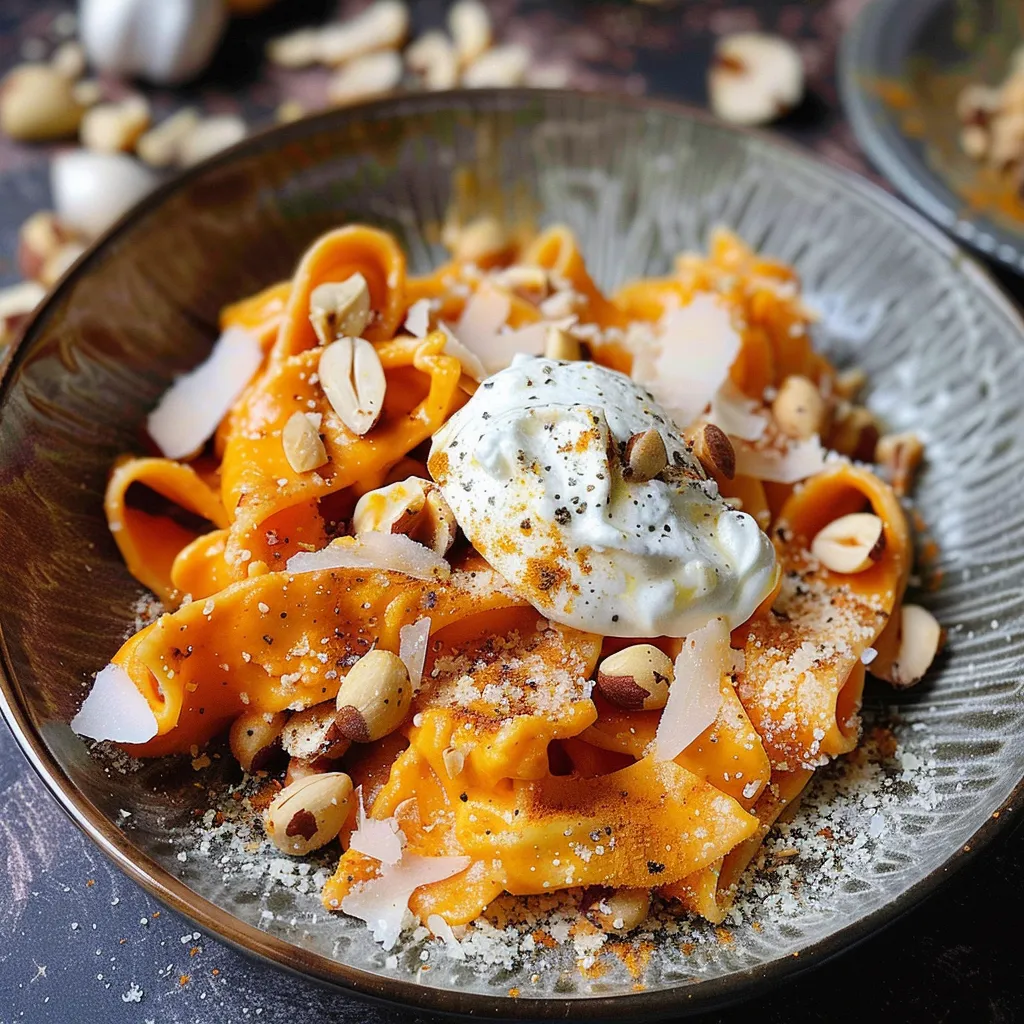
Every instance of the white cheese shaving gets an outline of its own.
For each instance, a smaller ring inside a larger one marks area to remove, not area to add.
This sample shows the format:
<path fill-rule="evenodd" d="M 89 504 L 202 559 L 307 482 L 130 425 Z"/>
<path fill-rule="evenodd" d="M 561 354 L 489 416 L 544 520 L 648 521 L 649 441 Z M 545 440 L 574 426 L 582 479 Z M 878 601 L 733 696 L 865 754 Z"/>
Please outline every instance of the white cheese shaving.
<path fill-rule="evenodd" d="M 372 931 L 374 940 L 382 943 L 384 951 L 393 948 L 401 933 L 402 923 L 408 910 L 408 901 L 417 887 L 450 878 L 470 865 L 472 859 L 467 856 L 445 857 L 428 857 L 406 854 L 397 865 L 384 867 L 379 876 L 364 883 L 342 900 L 341 908 L 344 913 L 363 920 Z"/>
<path fill-rule="evenodd" d="M 675 662 L 674 679 L 670 687 L 668 700 L 660 720 L 655 739 L 655 757 L 661 761 L 673 760 L 706 729 L 716 720 L 721 704 L 721 681 L 723 675 L 733 670 L 735 662 L 730 645 L 730 633 L 723 618 L 715 618 L 700 629 L 687 635 Z"/>
<path fill-rule="evenodd" d="M 231 326 L 221 335 L 207 359 L 193 370 L 178 378 L 162 398 L 147 420 L 148 433 L 167 458 L 178 459 L 194 454 L 206 443 L 259 368 L 263 355 L 258 339 L 246 330 Z"/>
<path fill-rule="evenodd" d="M 449 577 L 450 565 L 430 549 L 402 534 L 390 534 L 377 531 L 369 531 L 356 538 L 340 538 L 317 552 L 300 552 L 289 559 L 286 566 L 288 572 L 298 573 L 341 568 L 363 568 L 395 571 L 419 579 L 428 580 Z"/>
<path fill-rule="evenodd" d="M 431 619 L 427 617 L 422 617 L 414 623 L 402 626 L 399 631 L 400 640 L 399 649 L 399 656 L 407 668 L 414 691 L 418 690 L 421 683 L 431 627 Z"/>
<path fill-rule="evenodd" d="M 740 349 L 741 337 L 732 322 L 730 311 L 714 294 L 698 294 L 688 305 L 667 310 L 660 321 L 657 340 L 636 352 L 632 377 L 650 390 L 657 401 L 668 409 L 679 426 L 684 427 L 700 416 L 727 378 L 728 372 Z"/>
<path fill-rule="evenodd" d="M 460 362 L 463 372 L 476 381 L 481 381 L 488 375 L 486 370 L 479 358 L 464 345 L 455 335 L 447 324 L 442 322 L 437 326 L 445 335 L 447 340 L 442 353 L 455 357 Z"/>
<path fill-rule="evenodd" d="M 409 308 L 404 326 L 407 331 L 416 338 L 425 338 L 429 330 L 430 310 L 430 300 L 425 298 L 416 301 Z"/>
<path fill-rule="evenodd" d="M 747 397 L 728 381 L 713 396 L 707 420 L 717 426 L 724 432 L 732 437 L 748 441 L 758 441 L 764 434 L 769 421 L 767 416 L 759 411 L 759 404 Z"/>
<path fill-rule="evenodd" d="M 386 865 L 395 865 L 401 860 L 404 841 L 404 837 L 395 818 L 373 819 L 366 815 L 362 795 L 362 786 L 357 791 L 357 828 L 351 834 L 349 848 L 374 858 Z"/>
<path fill-rule="evenodd" d="M 868 647 L 861 653 L 860 658 L 861 662 L 866 666 L 870 665 L 878 656 L 877 650 L 871 647 Z"/>
<path fill-rule="evenodd" d="M 815 475 L 824 469 L 825 452 L 816 434 L 809 439 L 790 441 L 786 450 L 756 448 L 745 444 L 736 445 L 736 473 L 767 481 L 786 484 L 795 483 Z"/>
<path fill-rule="evenodd" d="M 76 734 L 94 739 L 141 744 L 157 734 L 157 722 L 147 701 L 137 688 L 126 671 L 119 665 L 109 664 L 96 675 L 93 687 L 76 716 L 69 725 Z"/>
<path fill-rule="evenodd" d="M 450 925 L 438 914 L 428 916 L 426 923 L 432 933 L 444 941 L 449 956 L 454 959 L 466 960 L 466 953 L 454 933 Z"/>

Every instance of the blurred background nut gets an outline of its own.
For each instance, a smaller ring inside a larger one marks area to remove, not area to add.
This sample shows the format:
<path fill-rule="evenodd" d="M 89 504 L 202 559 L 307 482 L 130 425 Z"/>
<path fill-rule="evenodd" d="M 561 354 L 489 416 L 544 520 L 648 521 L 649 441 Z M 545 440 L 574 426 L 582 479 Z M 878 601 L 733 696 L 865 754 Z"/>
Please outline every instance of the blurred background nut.
<path fill-rule="evenodd" d="M 80 140 L 85 147 L 99 152 L 115 152 L 132 150 L 150 122 L 149 104 L 140 96 L 135 96 L 118 103 L 100 103 L 87 110 L 83 117 L 80 129 Z"/>
<path fill-rule="evenodd" d="M 58 139 L 74 135 L 82 120 L 84 109 L 74 96 L 71 81 L 49 65 L 29 64 L 13 68 L 0 85 L 0 129 L 10 137 L 24 141 L 41 141 Z"/>
<path fill-rule="evenodd" d="M 793 45 L 780 37 L 752 32 L 724 36 L 717 44 L 708 79 L 708 90 L 712 109 L 717 116 L 726 121 L 746 125 L 766 124 L 782 116 L 797 106 L 803 98 L 804 74 L 802 60 Z"/>
<path fill-rule="evenodd" d="M 791 375 L 783 381 L 772 404 L 772 414 L 779 429 L 788 437 L 805 440 L 815 435 L 821 435 L 826 432 L 827 404 L 818 387 L 809 378 L 799 375 Z"/>

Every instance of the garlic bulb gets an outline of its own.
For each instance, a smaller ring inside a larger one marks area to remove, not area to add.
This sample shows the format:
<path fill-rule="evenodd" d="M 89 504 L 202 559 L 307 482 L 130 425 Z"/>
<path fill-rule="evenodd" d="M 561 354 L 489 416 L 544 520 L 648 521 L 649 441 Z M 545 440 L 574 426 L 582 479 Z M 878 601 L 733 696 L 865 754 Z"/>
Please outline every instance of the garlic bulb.
<path fill-rule="evenodd" d="M 51 187 L 55 209 L 61 221 L 90 238 L 97 236 L 109 227 L 125 212 L 152 189 L 157 181 L 156 175 L 137 160 L 121 153 L 101 153 L 80 149 L 58 154 L 51 163 Z"/>
<path fill-rule="evenodd" d="M 158 84 L 171 85 L 186 81 L 198 75 L 207 65 L 220 39 L 227 20 L 227 11 L 224 0 L 80 0 L 79 11 L 80 34 L 91 65 L 96 68 L 122 77 L 140 76 Z"/>

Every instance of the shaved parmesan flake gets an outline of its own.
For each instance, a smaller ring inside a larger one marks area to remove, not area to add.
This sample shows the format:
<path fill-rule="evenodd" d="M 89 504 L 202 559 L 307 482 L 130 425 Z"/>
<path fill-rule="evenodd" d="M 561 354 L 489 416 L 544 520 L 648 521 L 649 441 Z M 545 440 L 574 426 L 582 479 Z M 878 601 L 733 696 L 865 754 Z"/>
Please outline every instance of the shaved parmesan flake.
<path fill-rule="evenodd" d="M 141 744 L 157 734 L 157 722 L 147 701 L 139 691 L 126 671 L 119 665 L 109 664 L 96 675 L 93 687 L 76 716 L 69 725 L 76 734 L 94 739 Z"/>
<path fill-rule="evenodd" d="M 450 565 L 430 549 L 402 534 L 390 534 L 377 531 L 369 531 L 357 538 L 343 537 L 316 552 L 300 552 L 289 559 L 286 566 L 288 572 L 297 573 L 343 568 L 363 568 L 395 571 L 419 579 L 428 580 L 449 577 Z"/>
<path fill-rule="evenodd" d="M 482 348 L 486 348 L 498 332 L 507 322 L 511 307 L 509 295 L 485 279 L 470 296 L 466 303 L 461 316 L 455 328 L 455 332 L 461 341 L 483 358 Z"/>
<path fill-rule="evenodd" d="M 417 887 L 450 878 L 470 865 L 472 859 L 467 856 L 445 857 L 427 857 L 407 854 L 397 865 L 384 868 L 381 875 L 364 883 L 342 900 L 341 908 L 344 913 L 363 920 L 372 931 L 374 940 L 382 943 L 385 950 L 393 948 L 401 933 L 403 921 L 408 910 L 408 901 Z"/>
<path fill-rule="evenodd" d="M 728 628 L 723 618 L 714 618 L 701 629 L 687 635 L 675 662 L 674 679 L 670 687 L 668 700 L 660 720 L 655 739 L 655 757 L 661 761 L 673 760 L 706 729 L 716 720 L 721 704 L 721 677 L 734 669 L 734 661 Z"/>
<path fill-rule="evenodd" d="M 367 817 L 362 798 L 362 786 L 357 791 L 357 828 L 352 832 L 349 844 L 350 848 L 380 861 L 386 865 L 396 865 L 402 857 L 404 837 L 395 818 L 375 819 Z"/>
<path fill-rule="evenodd" d="M 728 372 L 740 349 L 741 338 L 732 321 L 729 309 L 714 295 L 698 294 L 688 305 L 667 310 L 661 319 L 658 336 L 653 347 L 638 351 L 633 368 L 633 378 L 650 390 L 656 400 L 668 409 L 679 426 L 684 427 L 700 416 L 727 378 Z"/>
<path fill-rule="evenodd" d="M 464 373 L 476 381 L 480 381 L 487 377 L 487 371 L 479 358 L 464 345 L 452 332 L 448 325 L 441 322 L 438 327 L 445 335 L 447 340 L 443 352 L 458 359 L 462 367 Z"/>
<path fill-rule="evenodd" d="M 194 454 L 206 443 L 259 368 L 263 355 L 258 339 L 246 330 L 231 326 L 218 339 L 209 357 L 192 371 L 178 378 L 162 398 L 147 420 L 148 433 L 167 458 L 178 459 Z"/>
<path fill-rule="evenodd" d="M 432 933 L 443 940 L 447 948 L 448 955 L 454 959 L 462 960 L 466 959 L 466 954 L 449 924 L 438 914 L 428 916 L 426 923 Z"/>
<path fill-rule="evenodd" d="M 759 411 L 759 404 L 744 395 L 728 380 L 715 394 L 712 399 L 710 412 L 707 418 L 709 422 L 717 426 L 724 432 L 732 437 L 748 441 L 758 441 L 764 434 L 769 421 L 767 416 Z"/>
<path fill-rule="evenodd" d="M 736 473 L 766 481 L 786 484 L 795 483 L 815 475 L 824 469 L 825 452 L 816 434 L 807 440 L 789 441 L 786 451 L 756 448 L 745 444 L 736 445 Z"/>
<path fill-rule="evenodd" d="M 422 617 L 414 623 L 402 626 L 399 631 L 400 640 L 399 651 L 399 657 L 406 666 L 415 693 L 421 683 L 431 627 L 431 619 L 427 617 Z"/>
<path fill-rule="evenodd" d="M 409 308 L 404 326 L 407 331 L 416 338 L 425 338 L 429 330 L 430 308 L 431 303 L 429 299 L 424 298 L 416 301 Z"/>

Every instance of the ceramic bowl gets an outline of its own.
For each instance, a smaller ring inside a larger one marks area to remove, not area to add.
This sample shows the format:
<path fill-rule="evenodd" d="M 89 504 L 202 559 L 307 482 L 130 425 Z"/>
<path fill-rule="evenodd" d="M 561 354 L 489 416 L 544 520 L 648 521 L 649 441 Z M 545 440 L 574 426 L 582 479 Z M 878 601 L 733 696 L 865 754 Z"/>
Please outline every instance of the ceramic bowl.
<path fill-rule="evenodd" d="M 3 711 L 25 751 L 69 814 L 128 875 L 201 925 L 247 951 L 342 988 L 426 1008 L 493 1016 L 602 1018 L 677 1015 L 741 997 L 838 952 L 905 911 L 1001 825 L 1024 776 L 1024 701 L 1020 698 L 1024 593 L 1024 331 L 1019 317 L 982 270 L 926 221 L 872 186 L 755 134 L 740 133 L 670 104 L 559 92 L 499 91 L 393 99 L 276 128 L 183 175 L 129 214 L 75 266 L 44 305 L 6 365 L 0 390 L 0 619 Z M 454 200 L 466 214 L 492 212 L 516 222 L 566 222 L 577 232 L 591 270 L 604 288 L 667 271 L 677 251 L 701 248 L 714 225 L 727 224 L 763 251 L 795 264 L 820 315 L 818 341 L 840 365 L 861 364 L 871 377 L 867 403 L 894 428 L 919 430 L 929 451 L 917 494 L 919 513 L 938 550 L 929 567 L 939 587 L 917 595 L 949 629 L 949 649 L 925 686 L 901 694 L 873 683 L 866 697 L 867 751 L 820 772 L 797 816 L 779 826 L 723 930 L 686 921 L 636 947 L 637 953 L 536 948 L 509 935 L 490 936 L 489 959 L 454 960 L 431 941 L 409 940 L 389 957 L 357 921 L 323 914 L 311 875 L 201 832 L 220 776 L 232 780 L 226 759 L 198 774 L 187 759 L 155 762 L 129 773 L 74 735 L 68 725 L 95 671 L 109 659 L 129 630 L 140 591 L 125 569 L 105 525 L 100 499 L 114 457 L 140 447 L 139 425 L 173 377 L 198 362 L 212 344 L 220 306 L 290 274 L 304 248 L 323 230 L 349 221 L 370 221 L 398 234 L 416 273 L 443 260 L 437 229 Z"/>

